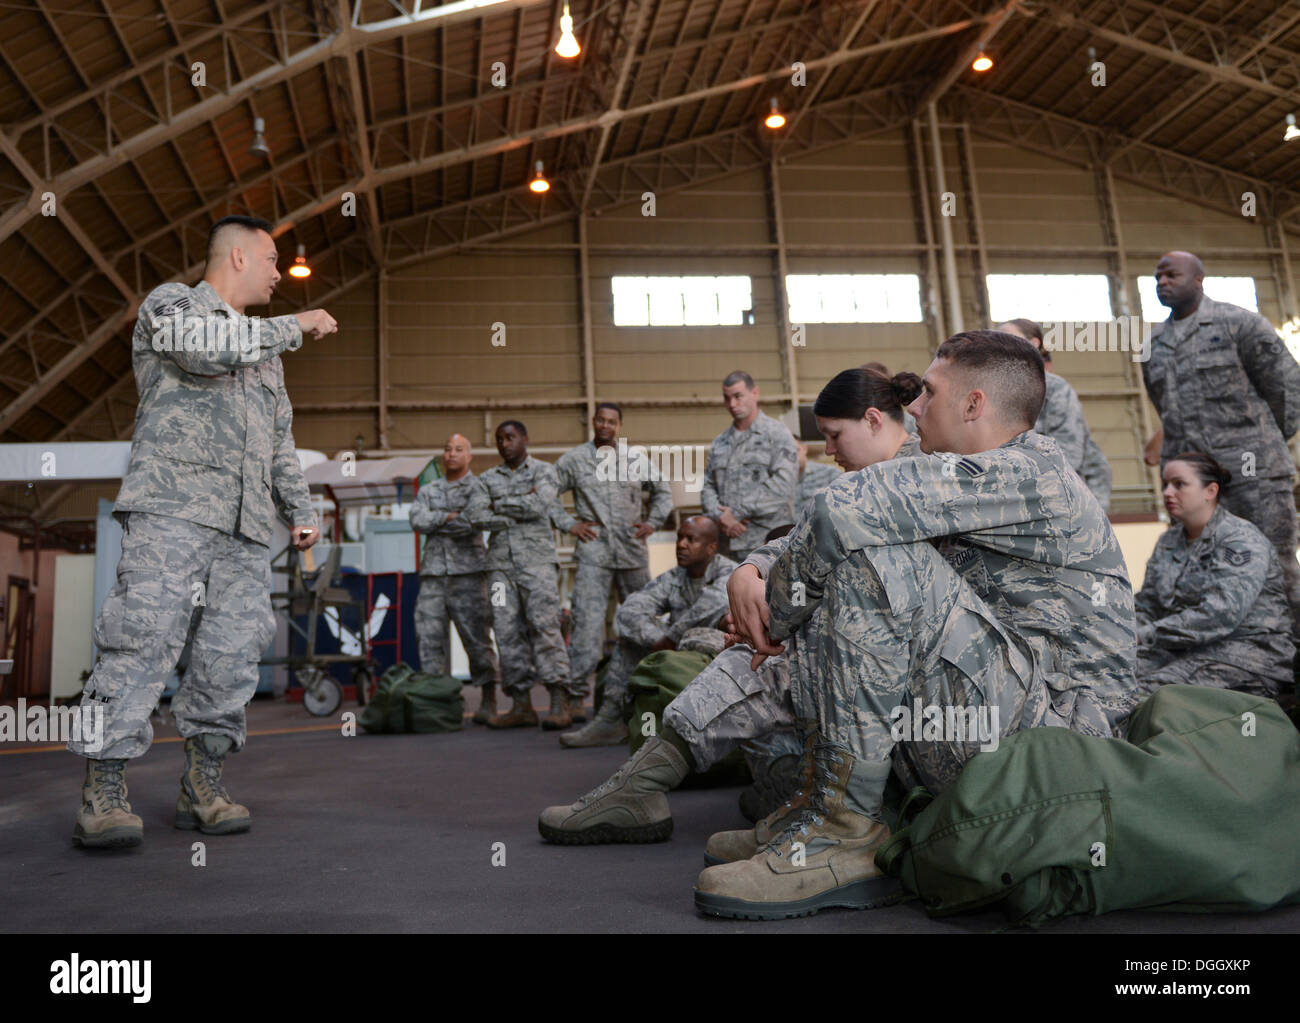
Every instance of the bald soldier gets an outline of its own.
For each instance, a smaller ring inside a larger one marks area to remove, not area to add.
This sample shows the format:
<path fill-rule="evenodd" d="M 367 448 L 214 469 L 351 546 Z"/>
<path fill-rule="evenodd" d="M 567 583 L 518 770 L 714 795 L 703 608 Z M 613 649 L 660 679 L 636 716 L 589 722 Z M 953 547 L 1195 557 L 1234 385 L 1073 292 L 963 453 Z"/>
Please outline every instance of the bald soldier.
<path fill-rule="evenodd" d="M 1163 436 L 1159 460 L 1164 463 L 1183 451 L 1209 452 L 1232 476 L 1233 484 L 1220 503 L 1230 512 L 1255 524 L 1275 547 L 1281 563 L 1293 616 L 1300 631 L 1300 564 L 1296 564 L 1297 520 L 1293 489 L 1294 466 L 1286 442 L 1300 426 L 1300 367 L 1264 317 L 1241 307 L 1213 300 L 1203 294 L 1204 267 L 1197 256 L 1176 250 L 1162 256 L 1155 270 L 1158 300 L 1170 309 L 1170 317 L 1152 334 L 1150 357 L 1142 366 L 1146 391 L 1160 416 Z"/>
<path fill-rule="evenodd" d="M 1054 443 L 1032 431 L 1045 390 L 1043 361 L 1025 340 L 996 330 L 957 333 L 938 348 L 913 407 L 926 457 L 894 459 L 842 477 L 817 498 L 814 514 L 797 525 L 766 582 L 733 586 L 731 608 L 738 628 L 761 655 L 781 653 L 780 642 L 820 615 L 822 624 L 802 633 L 792 663 L 792 700 L 815 706 L 814 790 L 785 830 L 750 858 L 710 867 L 699 878 L 695 904 L 707 914 L 765 919 L 804 915 L 830 906 L 872 907 L 889 898 L 895 886 L 874 864 L 875 854 L 890 833 L 881 813 L 884 785 L 893 771 L 907 787 L 923 785 L 936 795 L 952 784 L 971 755 L 1026 727 L 1057 726 L 1096 736 L 1119 736 L 1138 697 L 1133 674 L 1135 631 L 1133 594 L 1117 539 L 1100 507 Z"/>
<path fill-rule="evenodd" d="M 739 562 L 760 545 L 771 528 L 793 523 L 797 467 L 797 452 L 793 436 L 783 424 L 759 411 L 760 391 L 748 373 L 736 370 L 723 380 L 723 402 L 732 418 L 732 425 L 714 440 L 706 459 L 705 476 L 701 492 L 701 504 L 704 514 L 713 519 L 726 539 L 727 552 Z"/>
<path fill-rule="evenodd" d="M 605 675 L 603 703 L 593 720 L 582 729 L 561 733 L 560 743 L 571 748 L 618 745 L 628 740 L 626 719 L 629 708 L 627 685 L 631 674 L 641 659 L 653 652 L 676 649 L 687 630 L 698 628 L 716 629 L 727 608 L 726 582 L 737 564 L 718 553 L 718 532 L 715 522 L 704 516 L 691 516 L 679 525 L 676 547 L 677 567 L 663 573 L 624 601 L 614 620 L 619 641 Z"/>
<path fill-rule="evenodd" d="M 173 822 L 179 828 L 223 835 L 250 829 L 251 814 L 232 799 L 221 782 L 224 757 L 245 745 L 245 707 L 259 683 L 258 661 L 274 633 L 269 546 L 275 514 L 292 525 L 292 545 L 303 551 L 320 536 L 291 431 L 292 414 L 279 355 L 300 349 L 304 336 L 321 337 L 338 329 L 334 319 L 321 309 L 263 320 L 244 311 L 268 303 L 280 278 L 270 223 L 255 218 L 231 215 L 216 222 L 209 235 L 204 279 L 194 288 L 170 282 L 152 291 L 141 305 L 132 340 L 132 360 L 139 398 L 128 468 L 113 511 L 124 531 L 116 581 L 100 611 L 93 636 L 101 654 L 81 697 L 103 711 L 102 743 L 84 736 L 67 745 L 88 762 L 73 839 L 84 847 L 134 846 L 142 842 L 142 822 L 127 803 L 126 762 L 147 752 L 153 739 L 150 717 L 181 654 L 194 619 L 191 662 L 170 705 L 184 742 L 185 767 Z"/>
<path fill-rule="evenodd" d="M 413 530 L 426 534 L 419 570 L 420 588 L 414 614 L 422 671 L 437 675 L 449 674 L 449 621 L 454 622 L 469 660 L 472 684 L 481 688 L 481 700 L 472 720 L 484 725 L 496 710 L 496 689 L 501 676 L 490 636 L 491 619 L 488 599 L 486 551 L 482 536 L 463 513 L 473 497 L 483 492 L 483 483 L 471 472 L 472 446 L 465 436 L 454 433 L 445 443 L 443 451 L 444 478 L 434 479 L 420 489 L 408 516 Z"/>

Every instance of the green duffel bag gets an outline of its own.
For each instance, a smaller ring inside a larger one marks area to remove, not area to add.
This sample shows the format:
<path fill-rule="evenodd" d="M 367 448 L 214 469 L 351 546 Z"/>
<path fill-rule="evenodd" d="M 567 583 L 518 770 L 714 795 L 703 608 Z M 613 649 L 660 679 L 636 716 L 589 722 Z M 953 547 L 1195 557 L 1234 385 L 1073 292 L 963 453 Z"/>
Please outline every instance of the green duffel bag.
<path fill-rule="evenodd" d="M 662 713 L 667 706 L 713 659 L 708 653 L 692 650 L 667 650 L 652 653 L 642 659 L 629 677 L 628 696 L 632 710 L 628 724 L 630 753 L 635 753 L 650 735 L 657 735 L 662 726 Z M 750 784 L 752 780 L 742 751 L 736 750 L 704 773 L 691 773 L 681 787 L 685 788 Z"/>
<path fill-rule="evenodd" d="M 997 750 L 976 754 L 953 785 L 927 805 L 877 852 L 876 865 L 902 881 L 934 917 L 998 903 L 1012 923 L 1033 925 L 1070 914 L 1096 914 L 1121 909 L 1155 909 L 1194 912 L 1256 911 L 1300 901 L 1300 858 L 1295 851 L 1300 829 L 1300 735 L 1275 701 L 1228 690 L 1190 686 L 1164 686 L 1134 711 L 1126 740 L 1083 736 L 1055 726 L 1030 729 L 1002 739 Z"/>
<path fill-rule="evenodd" d="M 419 733 L 449 732 L 462 730 L 464 709 L 461 681 L 450 676 L 436 676 L 422 672 L 411 675 L 403 688 L 400 699 L 403 719 L 403 731 Z"/>
<path fill-rule="evenodd" d="M 402 700 L 402 693 L 415 671 L 408 665 L 401 661 L 385 671 L 377 682 L 376 689 L 358 719 L 360 725 L 366 732 L 377 733 L 401 732 L 405 730 L 405 718 Z"/>

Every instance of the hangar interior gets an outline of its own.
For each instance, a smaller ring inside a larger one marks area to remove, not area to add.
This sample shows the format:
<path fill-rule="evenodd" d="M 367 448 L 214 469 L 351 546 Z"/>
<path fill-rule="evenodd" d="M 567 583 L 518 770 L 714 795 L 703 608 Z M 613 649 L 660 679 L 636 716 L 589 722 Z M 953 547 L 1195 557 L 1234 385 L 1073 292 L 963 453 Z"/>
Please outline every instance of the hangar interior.
<path fill-rule="evenodd" d="M 596 402 L 618 402 L 630 444 L 705 445 L 727 425 L 718 390 L 728 371 L 749 371 L 771 416 L 808 404 L 836 371 L 870 360 L 921 373 L 945 336 L 1021 315 L 1044 321 L 1163 320 L 1149 281 L 1162 252 L 1195 251 L 1232 302 L 1251 302 L 1294 345 L 1300 337 L 1300 141 L 1290 141 L 1300 94 L 1300 5 L 1247 0 L 467 0 L 439 4 L 415 0 L 36 0 L 0 14 L 0 440 L 5 446 L 129 442 L 137 408 L 130 344 L 140 300 L 162 282 L 200 280 L 208 228 L 224 214 L 247 213 L 273 222 L 284 276 L 266 316 L 325 307 L 340 331 L 283 358 L 297 446 L 333 459 L 433 458 L 453 431 L 473 441 L 476 472 L 497 463 L 491 432 L 505 418 L 526 422 L 534 455 L 549 461 L 585 439 Z M 0 696 L 49 698 L 59 556 L 94 551 L 100 505 L 117 494 L 112 479 L 60 480 L 56 474 L 0 484 L 0 568 L 8 577 L 5 657 L 23 645 L 26 670 Z M 1158 478 L 1141 456 L 1160 420 L 1145 396 L 1136 352 L 1104 348 L 1058 352 L 1054 368 L 1072 383 L 1114 474 L 1112 522 L 1136 527 L 1134 577 L 1160 529 Z M 568 60 L 554 52 L 567 11 L 582 52 Z M 646 284 L 638 278 L 739 278 L 745 283 Z M 298 254 L 312 270 L 301 280 L 286 273 Z M 18 757 L 34 787 L 37 757 Z"/>

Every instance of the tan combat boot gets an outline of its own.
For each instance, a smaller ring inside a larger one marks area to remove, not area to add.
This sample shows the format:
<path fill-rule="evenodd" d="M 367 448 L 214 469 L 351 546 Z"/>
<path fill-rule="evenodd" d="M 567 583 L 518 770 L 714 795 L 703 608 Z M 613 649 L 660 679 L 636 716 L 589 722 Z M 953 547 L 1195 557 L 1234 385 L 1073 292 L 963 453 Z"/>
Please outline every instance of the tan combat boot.
<path fill-rule="evenodd" d="M 686 778 L 691 769 L 685 757 L 669 743 L 656 736 L 651 738 L 606 781 L 570 806 L 552 806 L 543 811 L 538 820 L 539 833 L 548 841 L 560 844 L 641 843 L 666 841 L 671 835 L 673 824 L 666 794 Z"/>
<path fill-rule="evenodd" d="M 803 754 L 799 761 L 796 786 L 789 798 L 751 828 L 714 833 L 707 842 L 704 857 L 706 867 L 749 859 L 789 826 L 808 803 L 808 797 L 816 783 L 813 751 L 816 735 L 811 733 L 805 741 Z"/>
<path fill-rule="evenodd" d="M 203 833 L 220 835 L 244 832 L 251 828 L 251 816 L 247 808 L 233 801 L 221 782 L 223 760 L 233 744 L 228 736 L 206 733 L 185 739 L 185 771 L 181 778 L 181 791 L 177 801 L 174 825 L 181 830 L 199 830 Z"/>
<path fill-rule="evenodd" d="M 497 686 L 495 682 L 491 682 L 482 687 L 480 703 L 472 717 L 473 724 L 487 724 L 490 718 L 496 714 L 497 710 Z"/>
<path fill-rule="evenodd" d="M 142 819 L 130 812 L 131 808 L 126 799 L 128 792 L 124 776 L 126 759 L 97 760 L 87 758 L 82 793 L 82 803 L 77 815 L 73 837 L 74 842 L 89 848 L 122 848 L 140 845 L 143 837 Z"/>
<path fill-rule="evenodd" d="M 551 688 L 551 701 L 547 718 L 542 721 L 541 727 L 545 730 L 558 730 L 571 727 L 573 723 L 569 707 L 569 699 L 567 694 L 561 686 L 557 685 Z"/>
<path fill-rule="evenodd" d="M 527 727 L 536 727 L 538 723 L 538 717 L 531 704 L 529 695 L 526 691 L 522 696 L 514 695 L 511 709 L 504 714 L 494 714 L 486 723 L 488 727 L 496 729 Z"/>
<path fill-rule="evenodd" d="M 561 744 L 569 748 L 583 748 L 620 745 L 628 741 L 628 732 L 619 701 L 607 695 L 592 721 L 581 729 L 563 733 L 558 737 Z"/>
<path fill-rule="evenodd" d="M 585 697 L 581 695 L 570 695 L 569 700 L 569 708 L 571 719 L 574 724 L 579 724 L 587 722 L 588 718 L 586 710 L 584 705 Z"/>
<path fill-rule="evenodd" d="M 879 776 L 879 765 L 861 765 L 848 751 L 820 742 L 815 749 L 817 783 L 798 819 L 751 859 L 706 868 L 698 879 L 695 895 L 696 907 L 705 914 L 736 919 L 781 919 L 810 915 L 830 907 L 870 909 L 897 901 L 901 896 L 900 884 L 875 866 L 874 855 L 890 833 L 888 826 L 864 813 L 867 806 L 877 803 L 884 779 Z"/>

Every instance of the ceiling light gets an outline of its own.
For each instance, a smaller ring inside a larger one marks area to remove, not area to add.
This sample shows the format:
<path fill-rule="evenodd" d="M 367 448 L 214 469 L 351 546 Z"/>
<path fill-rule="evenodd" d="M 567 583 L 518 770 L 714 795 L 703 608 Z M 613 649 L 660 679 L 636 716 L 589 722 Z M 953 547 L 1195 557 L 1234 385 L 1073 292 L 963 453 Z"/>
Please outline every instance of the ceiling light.
<path fill-rule="evenodd" d="M 786 117 L 779 111 L 777 98 L 773 97 L 770 102 L 771 104 L 770 111 L 767 115 L 764 121 L 765 126 L 773 130 L 779 129 L 786 124 Z"/>
<path fill-rule="evenodd" d="M 263 119 L 259 117 L 254 119 L 253 125 L 254 131 L 254 138 L 249 150 L 251 154 L 265 158 L 269 158 L 270 152 L 263 134 L 265 127 L 265 123 Z"/>
<path fill-rule="evenodd" d="M 293 263 L 288 270 L 289 275 L 295 278 L 304 279 L 310 276 L 312 271 L 307 262 L 305 251 L 305 245 L 299 244 L 297 250 L 297 255 Z"/>
<path fill-rule="evenodd" d="M 536 194 L 542 194 L 546 192 L 550 189 L 550 184 L 544 175 L 543 170 L 543 161 L 537 160 L 535 168 L 535 173 L 529 184 L 529 189 Z"/>
<path fill-rule="evenodd" d="M 977 72 L 985 72 L 993 67 L 993 60 L 981 51 L 972 63 L 972 69 Z"/>
<path fill-rule="evenodd" d="M 564 58 L 574 58 L 580 54 L 581 48 L 573 32 L 573 19 L 570 13 L 569 6 L 566 1 L 560 21 L 561 33 L 560 39 L 555 48 L 555 53 Z"/>
<path fill-rule="evenodd" d="M 1297 127 L 1297 121 L 1295 113 L 1286 115 L 1286 120 L 1287 128 L 1285 129 L 1283 141 L 1291 141 L 1300 138 L 1300 128 Z"/>

